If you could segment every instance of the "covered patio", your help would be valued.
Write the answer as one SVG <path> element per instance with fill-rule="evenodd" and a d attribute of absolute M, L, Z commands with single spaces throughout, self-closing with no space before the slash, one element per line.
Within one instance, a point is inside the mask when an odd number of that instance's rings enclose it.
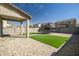
<path fill-rule="evenodd" d="M 32 39 L 33 38 L 29 38 L 29 21 L 31 18 L 32 17 L 20 9 L 15 6 L 11 4 L 0 4 L 0 56 L 49 56 L 53 53 L 52 52 L 56 51 L 56 48 L 50 46 L 40 42 Z M 21 22 L 26 21 L 26 37 L 21 37 L 21 34 L 20 37 L 17 37 L 17 34 L 16 36 L 15 34 L 16 37 L 7 37 L 3 37 L 5 34 L 3 30 L 3 20 L 10 21 L 8 20 L 13 21 Z M 7 29 L 9 29 L 8 27 Z"/>
<path fill-rule="evenodd" d="M 21 22 L 26 21 L 26 37 L 29 38 L 29 21 L 31 18 L 31 16 L 27 14 L 27 13 L 22 10 L 18 8 L 12 4 L 6 3 L 8 4 L 3 3 L 1 4 L 0 5 L 0 37 L 4 36 L 5 34 L 3 32 L 3 20 L 7 20 L 10 21 L 8 20 L 12 21 L 16 21 Z"/>

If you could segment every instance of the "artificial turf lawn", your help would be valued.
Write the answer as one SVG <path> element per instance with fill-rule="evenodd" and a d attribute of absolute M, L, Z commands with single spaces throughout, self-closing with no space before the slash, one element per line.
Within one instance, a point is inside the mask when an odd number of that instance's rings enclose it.
<path fill-rule="evenodd" d="M 60 47 L 64 42 L 68 40 L 68 37 L 63 37 L 50 35 L 42 34 L 38 35 L 31 36 L 32 39 L 39 41 L 46 44 L 56 48 Z"/>

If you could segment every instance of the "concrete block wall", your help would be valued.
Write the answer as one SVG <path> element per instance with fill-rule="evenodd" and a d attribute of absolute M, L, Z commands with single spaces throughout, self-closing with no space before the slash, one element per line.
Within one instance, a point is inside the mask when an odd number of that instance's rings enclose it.
<path fill-rule="evenodd" d="M 14 34 L 20 34 L 20 28 L 18 27 L 6 27 L 8 28 L 4 28 L 3 31 L 4 34 L 11 34 L 9 35 Z M 38 32 L 39 28 L 30 28 L 30 32 L 36 32 L 34 33 Z M 26 29 L 27 28 L 23 27 L 21 29 L 21 34 L 26 33 Z"/>

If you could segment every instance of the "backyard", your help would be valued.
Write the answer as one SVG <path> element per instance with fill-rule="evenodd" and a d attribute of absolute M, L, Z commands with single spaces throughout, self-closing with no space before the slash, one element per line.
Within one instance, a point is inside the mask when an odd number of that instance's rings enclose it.
<path fill-rule="evenodd" d="M 52 35 L 44 34 L 38 34 L 36 35 L 32 35 L 31 38 L 35 40 L 39 41 L 46 44 L 56 48 L 59 48 L 63 43 L 67 41 L 69 37 L 64 37 Z M 32 32 L 32 34 L 33 34 L 33 33 Z"/>

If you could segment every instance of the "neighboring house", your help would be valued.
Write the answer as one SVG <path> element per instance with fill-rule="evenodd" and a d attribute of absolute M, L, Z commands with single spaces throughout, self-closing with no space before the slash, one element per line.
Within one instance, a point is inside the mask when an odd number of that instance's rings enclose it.
<path fill-rule="evenodd" d="M 39 28 L 39 31 L 42 32 L 50 33 L 53 32 L 66 33 L 75 33 L 79 32 L 79 24 L 77 24 L 76 18 L 70 18 L 72 19 L 67 19 L 63 20 L 53 23 L 45 23 L 39 24 L 35 24 L 34 23 L 33 28 L 37 27 L 35 28 Z M 38 26 L 39 25 L 41 26 Z"/>
<path fill-rule="evenodd" d="M 41 24 L 41 27 L 39 29 L 39 31 L 43 32 L 47 32 L 45 33 L 50 32 L 55 32 L 55 24 L 53 23 L 45 23 Z"/>
<path fill-rule="evenodd" d="M 30 27 L 35 28 L 40 28 L 41 26 L 40 22 L 39 24 L 34 24 Z"/>
<path fill-rule="evenodd" d="M 40 29 L 41 25 L 39 22 L 38 24 L 34 24 L 30 26 L 30 32 L 35 32 L 35 33 L 39 32 L 39 27 Z"/>
<path fill-rule="evenodd" d="M 79 35 L 79 23 L 77 23 L 77 32 Z"/>
<path fill-rule="evenodd" d="M 56 32 L 67 33 L 76 33 L 77 32 L 76 25 L 76 18 L 71 18 L 73 19 L 66 19 L 62 21 L 60 21 L 55 23 L 55 30 Z"/>
<path fill-rule="evenodd" d="M 55 23 L 48 23 L 50 24 L 50 28 L 51 32 L 55 32 Z"/>

